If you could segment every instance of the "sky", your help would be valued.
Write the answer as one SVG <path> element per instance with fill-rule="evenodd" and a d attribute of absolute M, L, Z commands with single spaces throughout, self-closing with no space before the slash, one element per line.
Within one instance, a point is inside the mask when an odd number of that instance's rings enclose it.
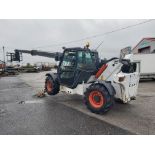
<path fill-rule="evenodd" d="M 0 60 L 4 60 L 3 59 L 2 47 L 4 46 L 6 52 L 14 52 L 14 49 L 30 49 L 28 50 L 34 49 L 54 52 L 59 51 L 57 52 L 62 52 L 62 46 L 69 47 L 83 47 L 88 41 L 90 44 L 90 48 L 94 49 L 102 42 L 104 43 L 99 47 L 98 51 L 101 58 L 109 58 L 119 56 L 120 50 L 125 47 L 130 46 L 134 47 L 142 38 L 147 37 L 155 37 L 155 21 L 120 31 L 111 34 L 89 39 L 83 40 L 75 43 L 67 44 L 65 42 L 77 40 L 91 36 L 101 34 L 134 24 L 145 21 L 144 19 L 138 20 L 113 19 L 107 20 L 96 19 L 94 20 L 74 19 L 76 20 L 66 19 L 23 19 L 0 19 Z M 45 58 L 37 56 L 31 56 L 24 53 L 22 64 L 30 63 L 43 62 L 53 62 L 53 59 Z"/>

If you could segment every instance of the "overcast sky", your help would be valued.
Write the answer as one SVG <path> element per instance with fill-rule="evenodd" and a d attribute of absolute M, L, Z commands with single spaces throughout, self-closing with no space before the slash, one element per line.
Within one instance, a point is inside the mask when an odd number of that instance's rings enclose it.
<path fill-rule="evenodd" d="M 61 43 L 68 41 L 76 40 L 90 36 L 98 34 L 102 34 L 109 31 L 124 27 L 141 22 L 146 20 L 63 20 L 51 20 L 53 19 L 47 20 L 40 20 L 42 19 L 36 20 L 23 20 L 0 20 L 0 60 L 4 59 L 3 58 L 2 51 L 2 46 L 6 46 L 6 51 L 11 52 L 16 48 L 23 49 L 35 49 L 51 51 L 58 51 L 62 52 L 61 46 L 72 47 L 83 47 L 86 42 L 90 42 L 90 48 L 95 48 L 103 41 L 104 41 L 102 45 L 98 50 L 101 57 L 109 58 L 114 56 L 118 56 L 121 49 L 127 46 L 135 46 L 142 38 L 147 37 L 155 37 L 155 21 L 141 25 L 117 32 L 104 36 L 75 43 L 56 46 L 53 45 Z M 24 59 L 23 63 L 32 62 L 48 61 L 50 63 L 51 59 L 39 57 L 35 57 L 24 55 Z"/>

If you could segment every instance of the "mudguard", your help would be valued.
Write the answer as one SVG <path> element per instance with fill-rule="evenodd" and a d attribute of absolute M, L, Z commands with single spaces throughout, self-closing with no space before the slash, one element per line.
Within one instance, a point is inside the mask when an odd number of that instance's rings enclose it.
<path fill-rule="evenodd" d="M 104 86 L 108 91 L 111 96 L 114 96 L 116 93 L 114 88 L 111 84 L 110 82 L 98 80 L 97 83 L 98 83 Z"/>

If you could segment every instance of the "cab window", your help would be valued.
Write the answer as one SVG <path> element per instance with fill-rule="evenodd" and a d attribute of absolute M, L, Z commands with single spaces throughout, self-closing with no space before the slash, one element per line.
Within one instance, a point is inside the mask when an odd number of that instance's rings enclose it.
<path fill-rule="evenodd" d="M 93 59 L 90 53 L 86 52 L 88 53 L 85 53 L 85 63 L 89 65 L 89 64 L 92 65 L 93 63 Z"/>
<path fill-rule="evenodd" d="M 95 64 L 95 60 L 91 52 L 83 51 L 78 51 L 78 65 L 77 63 L 78 68 L 85 69 L 94 69 L 96 67 Z"/>

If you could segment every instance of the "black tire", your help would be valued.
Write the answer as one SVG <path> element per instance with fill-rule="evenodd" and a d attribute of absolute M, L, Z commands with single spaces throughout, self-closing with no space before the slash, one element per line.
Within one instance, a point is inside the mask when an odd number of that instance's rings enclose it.
<path fill-rule="evenodd" d="M 87 89 L 85 93 L 84 101 L 88 109 L 92 112 L 98 114 L 103 114 L 111 109 L 113 105 L 114 101 L 114 96 L 111 96 L 106 88 L 101 84 L 94 84 L 90 85 Z M 91 99 L 94 92 L 96 92 L 100 93 L 95 96 L 93 96 L 93 99 Z M 97 101 L 96 101 L 95 97 L 97 97 Z M 98 104 L 99 102 L 99 105 L 97 105 Z M 95 104 L 96 102 L 96 105 Z"/>
<path fill-rule="evenodd" d="M 46 80 L 45 81 L 45 91 L 46 91 L 48 95 L 55 95 L 59 93 L 60 87 L 59 83 L 58 82 L 53 80 L 54 79 L 50 76 L 47 76 Z M 50 90 L 48 85 L 51 84 L 52 87 L 51 88 Z"/>

